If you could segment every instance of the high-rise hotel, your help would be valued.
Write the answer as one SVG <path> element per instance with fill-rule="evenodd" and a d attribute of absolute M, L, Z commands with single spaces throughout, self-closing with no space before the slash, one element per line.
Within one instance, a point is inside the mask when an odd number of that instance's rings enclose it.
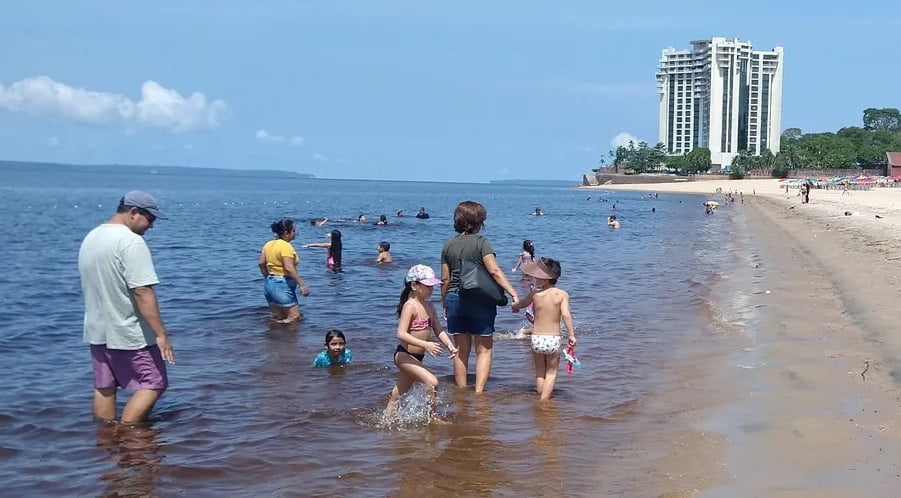
<path fill-rule="evenodd" d="M 665 145 L 668 154 L 684 154 L 696 147 L 709 147 L 712 163 L 721 167 L 729 164 L 740 151 L 745 150 L 756 156 L 768 149 L 775 154 L 780 149 L 783 57 L 783 47 L 776 47 L 771 51 L 752 50 L 751 42 L 716 37 L 706 40 L 692 41 L 690 50 L 663 49 L 657 73 L 659 97 L 659 141 Z"/>

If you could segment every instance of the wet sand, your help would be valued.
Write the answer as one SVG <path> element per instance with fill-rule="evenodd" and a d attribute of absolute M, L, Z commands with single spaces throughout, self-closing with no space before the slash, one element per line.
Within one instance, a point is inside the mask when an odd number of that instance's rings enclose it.
<path fill-rule="evenodd" d="M 745 210 L 732 237 L 746 237 L 750 256 L 744 274 L 729 275 L 719 290 L 742 298 L 743 308 L 757 311 L 751 320 L 729 317 L 725 327 L 705 345 L 687 345 L 681 351 L 682 388 L 659 396 L 655 403 L 672 416 L 672 431 L 656 443 L 665 449 L 648 469 L 649 479 L 635 490 L 661 496 L 895 496 L 901 481 L 901 433 L 898 411 L 901 374 L 901 336 L 896 325 L 901 317 L 898 260 L 901 256 L 901 190 L 887 189 L 841 196 L 841 191 L 812 191 L 810 204 L 801 204 L 794 189 L 787 198 L 776 179 L 669 184 L 603 186 L 598 189 L 712 194 L 717 187 L 745 192 L 745 202 L 719 208 Z"/>

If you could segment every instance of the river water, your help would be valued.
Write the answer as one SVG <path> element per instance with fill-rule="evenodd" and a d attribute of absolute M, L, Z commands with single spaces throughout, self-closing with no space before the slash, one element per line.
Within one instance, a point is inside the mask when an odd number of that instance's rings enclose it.
<path fill-rule="evenodd" d="M 617 193 L 549 187 L 270 178 L 262 176 L 180 176 L 169 174 L 98 174 L 62 169 L 51 173 L 22 170 L 0 171 L 0 240 L 4 254 L 0 268 L 0 371 L 6 381 L 0 395 L 0 495 L 174 495 L 283 496 L 574 495 L 617 493 L 603 482 L 638 481 L 643 455 L 621 451 L 636 437 L 665 424 L 643 400 L 674 386 L 669 364 L 680 344 L 700 342 L 711 328 L 715 283 L 737 263 L 727 234 L 738 210 L 720 209 L 715 216 L 704 215 L 700 197 Z M 441 378 L 439 412 L 450 424 L 428 423 L 420 390 L 409 394 L 399 423 L 386 423 L 380 415 L 394 380 L 394 311 L 407 268 L 420 262 L 438 269 L 441 246 L 452 234 L 453 207 L 465 198 L 482 202 L 489 212 L 483 235 L 491 240 L 503 269 L 512 268 L 524 238 L 534 240 L 538 255 L 560 259 L 563 273 L 558 285 L 570 293 L 583 368 L 570 377 L 562 371 L 551 403 L 535 401 L 529 347 L 518 335 L 524 318 L 501 308 L 492 375 L 485 395 L 454 388 L 447 358 L 428 358 L 425 363 Z M 89 230 L 109 217 L 123 192 L 137 187 L 155 194 L 169 215 L 146 234 L 161 281 L 157 289 L 178 362 L 168 370 L 171 386 L 156 406 L 152 427 L 130 430 L 100 427 L 91 420 L 90 350 L 82 342 L 82 304 L 76 261 L 80 241 Z M 272 237 L 269 224 L 282 216 L 300 221 L 296 245 L 301 258 L 300 272 L 312 291 L 301 303 L 306 318 L 297 326 L 270 326 L 256 260 L 261 245 Z M 309 367 L 331 328 L 344 330 L 356 364 L 332 370 Z M 336 274 L 325 268 L 325 250 L 299 249 L 303 243 L 321 241 L 333 227 L 344 233 L 344 269 Z M 391 242 L 394 265 L 375 266 L 376 245 L 383 240 Z M 361 212 L 373 220 L 385 213 L 392 224 L 382 227 L 352 223 Z M 615 202 L 622 229 L 612 232 L 604 224 Z M 324 227 L 310 227 L 307 220 L 324 215 L 337 220 Z M 618 476 L 607 476 L 600 463 L 616 458 Z M 421 205 L 433 215 L 428 221 L 411 217 Z M 546 216 L 529 216 L 540 205 Z M 408 217 L 393 217 L 402 208 Z"/>

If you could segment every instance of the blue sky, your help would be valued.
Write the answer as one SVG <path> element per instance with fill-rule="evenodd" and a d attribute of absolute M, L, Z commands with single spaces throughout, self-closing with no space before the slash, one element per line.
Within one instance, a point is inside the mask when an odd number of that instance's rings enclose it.
<path fill-rule="evenodd" d="M 785 46 L 783 126 L 824 132 L 859 123 L 865 107 L 899 107 L 901 3 L 868 1 L 713 2 L 708 0 L 608 2 L 601 1 L 463 0 L 442 3 L 405 0 L 236 0 L 129 2 L 82 0 L 75 2 L 32 0 L 5 4 L 0 21 L 0 158 L 81 163 L 124 163 L 294 170 L 328 178 L 471 181 L 513 178 L 574 180 L 594 166 L 620 132 L 656 143 L 657 99 L 654 74 L 663 47 L 687 48 L 690 40 L 720 36 L 748 39 L 759 49 Z"/>

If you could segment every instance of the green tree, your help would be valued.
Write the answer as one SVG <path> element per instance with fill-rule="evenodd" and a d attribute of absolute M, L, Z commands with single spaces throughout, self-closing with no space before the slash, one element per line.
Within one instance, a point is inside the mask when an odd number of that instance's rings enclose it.
<path fill-rule="evenodd" d="M 884 108 L 880 109 L 874 108 L 868 108 L 863 111 L 863 120 L 864 128 L 871 131 L 882 130 L 894 131 L 895 132 L 901 131 L 901 111 L 895 108 Z"/>
<path fill-rule="evenodd" d="M 782 140 L 796 140 L 802 137 L 804 132 L 799 128 L 787 128 L 782 134 Z"/>
<path fill-rule="evenodd" d="M 687 156 L 685 155 L 672 155 L 666 157 L 665 160 L 666 167 L 672 171 L 677 174 L 687 174 L 688 165 Z"/>
<path fill-rule="evenodd" d="M 774 167 L 776 157 L 770 149 L 766 149 L 761 156 L 760 164 L 760 168 L 770 169 Z"/>
<path fill-rule="evenodd" d="M 710 148 L 705 147 L 696 147 L 687 154 L 688 169 L 690 173 L 706 172 L 709 171 L 712 165 Z"/>
<path fill-rule="evenodd" d="M 732 164 L 729 175 L 729 179 L 742 179 L 746 176 L 746 171 L 745 167 L 740 165 Z"/>

